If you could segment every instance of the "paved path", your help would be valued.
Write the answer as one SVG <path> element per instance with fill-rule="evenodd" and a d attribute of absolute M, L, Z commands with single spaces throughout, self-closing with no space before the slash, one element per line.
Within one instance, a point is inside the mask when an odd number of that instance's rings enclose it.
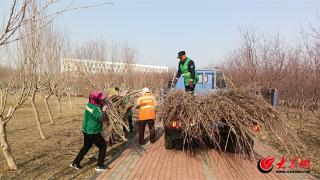
<path fill-rule="evenodd" d="M 257 168 L 257 160 L 249 160 L 237 155 L 224 153 L 220 154 L 215 150 L 201 151 L 197 152 L 195 156 L 192 156 L 186 152 L 173 150 L 166 150 L 164 147 L 164 139 L 162 136 L 156 143 L 143 146 L 137 145 L 136 143 L 132 144 L 113 162 L 109 166 L 109 170 L 101 174 L 97 178 L 98 180 L 107 179 L 113 179 L 118 180 L 122 179 L 161 180 L 176 180 L 180 179 L 187 180 L 201 180 L 206 179 L 210 180 L 221 179 L 231 180 L 234 179 L 239 180 L 244 179 L 246 180 L 257 179 L 314 179 L 308 174 L 278 174 L 273 171 L 267 174 L 260 173 Z M 275 150 L 261 143 L 257 142 L 254 149 L 257 159 L 269 155 L 274 155 L 281 157 Z"/>

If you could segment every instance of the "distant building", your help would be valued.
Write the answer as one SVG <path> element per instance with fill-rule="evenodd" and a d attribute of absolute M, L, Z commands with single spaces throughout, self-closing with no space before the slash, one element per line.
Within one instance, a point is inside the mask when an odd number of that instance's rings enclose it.
<path fill-rule="evenodd" d="M 168 72 L 169 70 L 170 69 L 166 66 L 143 65 L 141 64 L 130 64 L 114 62 L 103 61 L 89 60 L 80 59 L 64 58 L 61 63 L 61 72 L 73 72 L 77 71 L 78 68 L 82 68 L 82 69 L 92 73 L 101 73 L 114 72 L 118 73 L 125 72 L 129 69 L 134 72 L 157 72 L 159 73 L 164 72 Z"/>

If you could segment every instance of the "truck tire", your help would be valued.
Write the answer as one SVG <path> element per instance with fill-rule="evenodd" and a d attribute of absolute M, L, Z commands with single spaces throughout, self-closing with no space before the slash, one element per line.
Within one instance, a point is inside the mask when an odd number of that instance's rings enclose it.
<path fill-rule="evenodd" d="M 180 139 L 175 139 L 174 141 L 174 145 L 176 150 L 183 150 L 183 139 L 182 139 L 178 138 Z"/>
<path fill-rule="evenodd" d="M 247 155 L 251 155 L 251 151 L 253 148 L 254 144 L 254 140 L 248 135 L 247 136 L 248 144 L 247 145 L 244 149 L 244 153 Z"/>
<path fill-rule="evenodd" d="M 174 147 L 174 143 L 172 138 L 169 134 L 165 133 L 164 132 L 165 140 L 165 148 L 168 149 L 173 149 Z"/>
<path fill-rule="evenodd" d="M 233 137 L 234 135 L 232 132 L 228 137 L 228 133 L 226 132 L 221 132 L 220 135 L 220 139 L 219 144 L 220 148 L 224 151 L 225 149 L 227 152 L 234 153 L 236 152 L 236 145 L 237 145 L 235 141 L 235 137 Z"/>

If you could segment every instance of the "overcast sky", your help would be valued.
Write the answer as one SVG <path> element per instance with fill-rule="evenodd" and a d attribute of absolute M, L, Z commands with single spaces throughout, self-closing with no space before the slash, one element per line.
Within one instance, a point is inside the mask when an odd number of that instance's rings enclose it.
<path fill-rule="evenodd" d="M 239 28 L 245 28 L 256 29 L 256 31 L 271 36 L 279 33 L 282 38 L 288 43 L 292 43 L 299 40 L 301 27 L 308 27 L 309 24 L 319 24 L 320 20 L 317 16 L 320 11 L 320 0 L 233 0 L 162 0 L 113 0 L 114 5 L 76 11 L 67 13 L 59 18 L 59 23 L 62 27 L 68 29 L 74 45 L 92 39 L 104 39 L 108 41 L 128 41 L 137 51 L 138 63 L 146 64 L 176 66 L 178 61 L 176 58 L 178 50 L 185 50 L 190 58 L 194 59 L 196 66 L 201 67 L 209 64 L 216 63 L 224 59 L 228 52 L 239 46 L 240 37 Z M 100 2 L 96 0 L 77 0 L 82 4 Z M 9 0 L 0 0 L 0 11 L 1 5 L 5 5 Z"/>

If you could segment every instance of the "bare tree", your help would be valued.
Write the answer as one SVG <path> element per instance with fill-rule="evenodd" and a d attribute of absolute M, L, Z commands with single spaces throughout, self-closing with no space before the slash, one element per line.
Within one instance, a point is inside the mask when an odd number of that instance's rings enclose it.
<path fill-rule="evenodd" d="M 41 139 L 46 139 L 42 127 L 38 109 L 36 103 L 36 96 L 39 91 L 48 83 L 49 77 L 43 76 L 44 69 L 43 69 L 45 50 L 46 50 L 45 39 L 45 29 L 39 30 L 39 26 L 40 27 L 47 23 L 45 18 L 42 17 L 46 16 L 44 12 L 38 15 L 38 4 L 35 2 L 33 2 L 32 5 L 28 11 L 28 15 L 32 16 L 34 20 L 30 23 L 25 25 L 23 30 L 21 31 L 22 37 L 26 34 L 30 34 L 20 41 L 20 46 L 22 55 L 21 64 L 25 70 L 31 75 L 31 79 L 30 79 L 32 87 L 31 98 L 31 102 L 32 106 L 35 116 L 36 124 L 38 128 Z"/>
<path fill-rule="evenodd" d="M 305 42 L 305 47 L 307 52 L 306 59 L 308 59 L 311 65 L 310 66 L 310 73 L 309 75 L 312 80 L 312 87 L 310 87 L 311 95 L 310 94 L 308 109 L 314 114 L 318 121 L 318 125 L 320 128 L 320 75 L 320 27 L 317 27 L 311 26 L 311 33 L 307 34 L 307 36 L 304 36 Z"/>
<path fill-rule="evenodd" d="M 72 103 L 71 98 L 72 88 L 70 86 L 67 88 L 67 92 L 66 90 L 67 94 L 69 103 L 69 107 L 71 111 L 72 109 Z"/>
<path fill-rule="evenodd" d="M 65 88 L 64 85 L 62 85 L 58 86 L 55 90 L 55 93 L 54 93 L 57 99 L 58 104 L 58 108 L 59 118 L 63 117 L 62 116 L 61 104 L 61 100 L 63 96 Z"/>
<path fill-rule="evenodd" d="M 108 72 L 115 73 L 115 64 L 116 62 L 120 62 L 119 46 L 118 44 L 120 43 L 112 42 L 110 46 L 109 44 L 110 53 L 110 57 L 109 57 L 111 64 L 112 62 L 110 69 L 110 71 Z"/>
<path fill-rule="evenodd" d="M 242 66 L 243 70 L 246 71 L 248 78 L 249 76 L 250 82 L 256 82 L 257 80 L 257 76 L 259 61 L 257 53 L 257 49 L 259 45 L 259 42 L 257 37 L 255 33 L 255 31 L 240 31 L 241 34 L 243 39 L 243 45 L 241 50 L 240 51 L 244 61 L 244 64 L 240 64 L 240 62 L 238 62 L 238 65 Z"/>
<path fill-rule="evenodd" d="M 58 85 L 58 78 L 60 71 L 59 66 L 60 68 L 60 60 L 62 57 L 63 50 L 64 46 L 64 35 L 52 25 L 48 25 L 46 29 L 44 38 L 45 46 L 44 56 L 43 57 L 44 61 L 42 65 L 43 72 L 43 76 L 47 79 L 47 83 L 42 87 L 41 92 L 47 111 L 51 124 L 54 124 L 52 114 L 50 109 L 48 99 L 54 94 L 55 90 Z"/>
<path fill-rule="evenodd" d="M 31 91 L 30 86 L 30 81 L 28 81 L 26 74 L 21 74 L 16 76 L 12 76 L 11 78 L 6 81 L 1 81 L 1 87 L 6 87 L 1 89 L 3 89 L 3 98 L 2 96 L 3 103 L 1 107 L 0 108 L 0 140 L 1 150 L 5 158 L 10 169 L 16 170 L 17 166 L 14 159 L 12 155 L 10 146 L 8 142 L 7 136 L 7 132 L 6 127 L 12 118 L 14 114 L 21 106 L 27 99 Z M 10 92 L 15 90 L 17 95 L 13 97 L 15 99 L 15 103 L 10 105 L 7 101 L 9 97 L 9 92 Z"/>
<path fill-rule="evenodd" d="M 278 84 L 285 78 L 287 62 L 287 58 L 286 55 L 288 51 L 288 49 L 282 44 L 278 35 L 270 40 L 266 39 L 264 39 L 260 49 L 258 49 L 259 55 L 260 61 L 259 59 L 260 65 L 260 74 L 261 80 L 260 80 L 262 84 L 268 87 L 277 87 Z"/>
<path fill-rule="evenodd" d="M 134 82 L 135 74 L 133 67 L 134 68 L 133 64 L 135 63 L 135 51 L 133 47 L 130 47 L 128 43 L 127 42 L 123 42 L 121 45 L 121 57 L 123 64 L 124 62 L 124 67 L 123 71 L 122 76 L 123 81 L 126 85 L 127 86 L 132 88 L 134 86 Z"/>
<path fill-rule="evenodd" d="M 19 31 L 25 26 L 36 21 L 40 21 L 46 18 L 47 22 L 51 22 L 57 17 L 62 14 L 66 12 L 80 9 L 97 7 L 107 5 L 113 5 L 112 3 L 105 1 L 97 4 L 93 4 L 85 6 L 73 6 L 73 1 L 69 1 L 69 5 L 65 6 L 59 10 L 47 11 L 51 8 L 55 6 L 62 6 L 58 4 L 64 0 L 48 0 L 44 1 L 40 0 L 12 0 L 11 6 L 9 7 L 8 16 L 4 19 L 5 21 L 3 26 L 0 26 L 0 46 L 22 39 L 27 36 L 32 34 L 39 29 L 34 29 L 30 32 L 26 34 L 19 34 Z M 28 15 L 28 11 L 34 4 L 38 4 L 37 11 L 32 14 L 33 15 Z M 50 12 L 40 18 L 35 18 L 38 16 L 44 12 Z M 41 24 L 44 25 L 38 28 L 40 29 L 44 28 L 48 24 Z"/>
<path fill-rule="evenodd" d="M 51 124 L 54 124 L 53 118 L 49 105 L 49 98 L 53 95 L 55 90 L 57 86 L 57 82 L 54 82 L 50 81 L 46 84 L 47 85 L 43 87 L 46 89 L 42 90 L 44 103 L 48 114 L 49 118 Z"/>
<path fill-rule="evenodd" d="M 75 58 L 82 59 L 94 60 L 101 61 L 106 61 L 107 59 L 108 54 L 107 53 L 107 44 L 105 40 L 99 40 L 95 41 L 91 40 L 83 44 L 82 45 L 82 46 L 76 48 L 74 54 Z"/>
<path fill-rule="evenodd" d="M 241 46 L 235 50 L 230 54 L 228 58 L 225 66 L 224 69 L 226 72 L 235 75 L 232 77 L 237 79 L 233 80 L 238 84 L 255 84 L 260 83 L 259 80 L 259 64 L 260 64 L 258 56 L 258 50 L 260 46 L 259 38 L 258 37 L 255 32 L 255 31 L 244 30 L 240 30 L 240 32 L 242 39 Z M 237 75 L 234 74 L 236 73 Z"/>

